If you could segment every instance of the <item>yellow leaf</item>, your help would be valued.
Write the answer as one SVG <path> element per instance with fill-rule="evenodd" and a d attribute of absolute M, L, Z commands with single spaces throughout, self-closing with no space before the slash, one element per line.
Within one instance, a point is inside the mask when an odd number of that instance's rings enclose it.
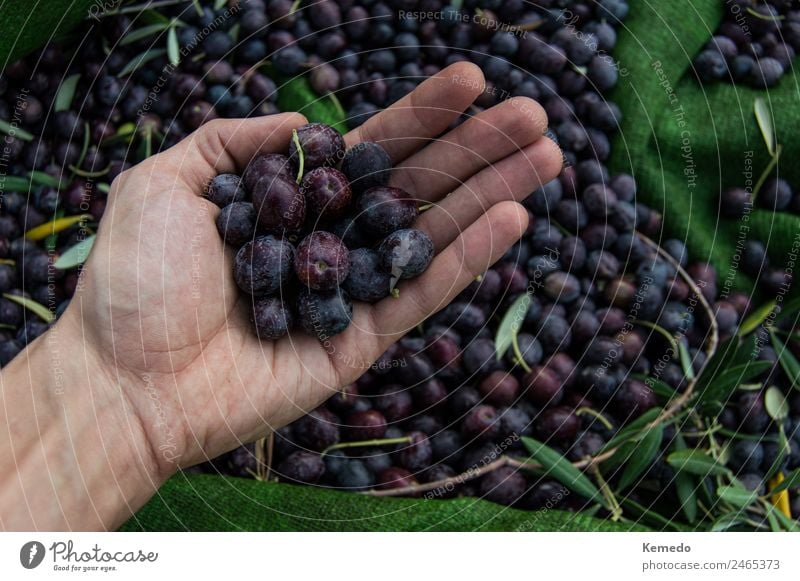
<path fill-rule="evenodd" d="M 771 496 L 771 503 L 780 511 L 789 518 L 792 519 L 791 514 L 788 490 L 783 490 Z M 771 490 L 779 485 L 784 480 L 784 476 L 782 472 L 778 472 L 774 478 L 769 483 L 769 489 Z"/>
<path fill-rule="evenodd" d="M 24 234 L 26 238 L 36 241 L 42 240 L 47 237 L 53 234 L 58 233 L 80 222 L 88 220 L 93 217 L 88 214 L 80 214 L 82 215 L 68 216 L 59 218 L 33 228 Z"/>

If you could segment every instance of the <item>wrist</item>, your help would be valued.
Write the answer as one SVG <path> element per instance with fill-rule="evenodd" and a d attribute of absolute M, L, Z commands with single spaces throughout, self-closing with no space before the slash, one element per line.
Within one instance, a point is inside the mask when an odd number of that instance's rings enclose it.
<path fill-rule="evenodd" d="M 5 528 L 68 529 L 114 528 L 123 522 L 151 496 L 168 475 L 156 457 L 139 417 L 113 373 L 89 342 L 83 339 L 79 321 L 71 316 L 69 308 L 59 322 L 20 354 L 1 374 L 5 413 L 2 417 L 8 424 L 11 445 L 0 453 L 0 464 L 3 468 L 0 507 Z"/>

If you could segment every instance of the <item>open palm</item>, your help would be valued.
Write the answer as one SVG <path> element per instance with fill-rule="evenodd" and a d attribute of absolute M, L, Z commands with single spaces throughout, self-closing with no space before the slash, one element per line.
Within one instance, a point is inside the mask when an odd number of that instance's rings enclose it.
<path fill-rule="evenodd" d="M 130 428 L 143 431 L 163 475 L 214 456 L 290 422 L 360 376 L 394 340 L 443 306 L 506 251 L 526 231 L 527 213 L 515 201 L 558 174 L 562 158 L 554 142 L 541 138 L 547 122 L 541 107 L 528 99 L 513 99 L 477 115 L 439 138 L 485 86 L 480 71 L 472 65 L 457 63 L 421 85 L 417 90 L 346 136 L 348 147 L 360 141 L 380 141 L 396 165 L 391 184 L 405 189 L 421 202 L 435 203 L 415 224 L 433 238 L 437 255 L 426 273 L 401 285 L 399 298 L 388 298 L 374 305 L 356 304 L 352 326 L 326 343 L 300 332 L 276 342 L 258 341 L 248 321 L 248 301 L 241 297 L 231 276 L 232 251 L 219 239 L 214 222 L 218 209 L 200 195 L 206 182 L 217 173 L 241 171 L 257 152 L 286 150 L 292 130 L 306 121 L 295 113 L 245 120 L 212 121 L 170 150 L 153 157 L 121 175 L 113 184 L 108 208 L 74 300 L 64 317 L 79 327 L 107 375 L 110 390 L 130 407 Z"/>

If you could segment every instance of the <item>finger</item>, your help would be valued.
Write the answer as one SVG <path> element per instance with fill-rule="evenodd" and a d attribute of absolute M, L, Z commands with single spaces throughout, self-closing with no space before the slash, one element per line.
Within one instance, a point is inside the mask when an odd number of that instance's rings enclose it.
<path fill-rule="evenodd" d="M 352 325 L 333 341 L 335 349 L 344 355 L 333 360 L 342 381 L 353 380 L 347 375 L 359 373 L 359 366 L 365 362 L 369 366 L 387 347 L 410 329 L 446 305 L 473 280 L 501 257 L 509 247 L 519 239 L 527 228 L 528 218 L 526 210 L 517 203 L 503 202 L 492 207 L 447 248 L 435 257 L 429 268 L 420 276 L 399 285 L 399 298 L 387 298 L 372 306 L 361 304 L 356 305 Z M 347 361 L 360 363 L 347 365 Z"/>
<path fill-rule="evenodd" d="M 208 180 L 220 173 L 241 172 L 257 153 L 285 152 L 288 148 L 293 130 L 307 122 L 304 116 L 297 113 L 285 113 L 246 119 L 215 119 L 206 123 L 172 148 L 150 159 L 156 172 L 158 167 L 178 169 L 184 182 L 195 191 L 200 193 Z"/>
<path fill-rule="evenodd" d="M 474 64 L 462 62 L 451 65 L 422 83 L 413 91 L 385 110 L 367 120 L 363 125 L 347 134 L 345 138 L 348 147 L 363 141 L 379 142 L 386 150 L 396 164 L 427 144 L 430 139 L 442 133 L 475 99 L 482 92 L 485 82 L 481 70 Z"/>
<path fill-rule="evenodd" d="M 404 161 L 393 171 L 392 184 L 413 193 L 418 199 L 429 201 L 439 200 L 475 173 L 535 142 L 541 138 L 547 126 L 547 115 L 539 104 L 529 98 L 512 98 L 469 119 L 440 139 L 434 141 Z"/>
<path fill-rule="evenodd" d="M 467 227 L 489 208 L 502 201 L 521 201 L 537 188 L 557 177 L 562 167 L 562 155 L 558 146 L 551 139 L 545 138 L 537 141 L 522 150 L 483 170 L 473 176 L 456 190 L 433 207 L 421 214 L 414 227 L 424 230 L 431 237 L 437 252 L 451 243 Z"/>

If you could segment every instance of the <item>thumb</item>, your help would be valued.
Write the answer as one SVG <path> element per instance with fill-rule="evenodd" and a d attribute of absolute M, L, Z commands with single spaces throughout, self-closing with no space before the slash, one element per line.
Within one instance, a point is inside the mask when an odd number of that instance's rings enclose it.
<path fill-rule="evenodd" d="M 159 162 L 167 163 L 170 168 L 179 167 L 179 175 L 187 185 L 199 194 L 209 179 L 220 173 L 242 172 L 252 158 L 259 153 L 273 153 L 286 151 L 292 135 L 292 130 L 306 123 L 306 118 L 298 113 L 284 113 L 246 119 L 215 119 L 206 123 L 173 147 L 153 158 L 164 157 Z"/>

